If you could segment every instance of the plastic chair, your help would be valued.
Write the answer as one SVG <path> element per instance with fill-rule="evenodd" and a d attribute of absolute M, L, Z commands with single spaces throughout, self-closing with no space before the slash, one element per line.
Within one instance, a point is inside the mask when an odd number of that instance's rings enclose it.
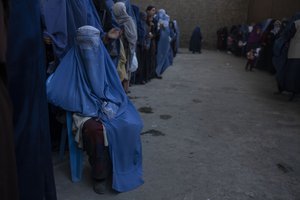
<path fill-rule="evenodd" d="M 66 112 L 66 125 L 62 129 L 59 156 L 62 161 L 64 158 L 65 150 L 65 146 L 67 137 L 68 137 L 69 151 L 70 168 L 71 174 L 71 178 L 72 182 L 78 182 L 81 180 L 83 168 L 83 150 L 77 147 L 77 143 L 75 142 L 74 137 L 72 131 L 72 113 L 67 111 Z"/>

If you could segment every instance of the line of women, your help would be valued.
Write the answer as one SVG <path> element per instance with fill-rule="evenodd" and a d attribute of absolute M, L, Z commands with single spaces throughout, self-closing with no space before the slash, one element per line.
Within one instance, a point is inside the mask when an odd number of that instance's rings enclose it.
<path fill-rule="evenodd" d="M 155 77 L 160 77 L 165 70 L 170 66 L 177 51 L 178 43 L 178 29 L 175 21 L 171 27 L 170 18 L 163 9 L 156 13 L 155 7 L 149 6 L 146 13 L 140 11 L 138 7 L 131 4 L 129 0 L 118 1 L 108 0 L 30 0 L 22 2 L 15 0 L 1 0 L 0 24 L 5 28 L 0 30 L 1 60 L 1 94 L 0 99 L 3 103 L 0 120 L 1 124 L 7 126 L 6 134 L 1 132 L 1 149 L 6 148 L 1 152 L 5 160 L 1 159 L 1 189 L 3 199 L 43 199 L 52 200 L 57 199 L 52 165 L 50 135 L 49 130 L 55 128 L 51 120 L 49 128 L 49 117 L 54 120 L 66 111 L 71 112 L 73 116 L 73 129 L 78 146 L 87 151 L 91 168 L 91 172 L 94 183 L 94 191 L 101 194 L 105 191 L 107 186 L 119 192 L 124 192 L 132 190 L 143 184 L 142 149 L 140 136 L 143 126 L 142 119 L 127 95 L 130 83 L 144 83 Z"/>
<path fill-rule="evenodd" d="M 159 77 L 171 63 L 170 59 L 173 55 L 170 46 L 169 19 L 165 11 L 161 10 L 156 14 L 148 9 L 148 18 L 158 21 L 158 29 L 151 32 L 151 25 L 147 25 L 147 17 L 144 12 L 140 12 L 138 7 L 130 4 L 130 1 L 114 1 L 90 0 L 82 1 L 67 0 L 65 1 L 45 1 L 42 5 L 42 11 L 44 22 L 44 32 L 45 38 L 51 45 L 48 51 L 49 70 L 50 74 L 47 80 L 47 93 L 48 101 L 54 106 L 73 113 L 73 126 L 76 131 L 75 139 L 80 147 L 87 151 L 92 170 L 93 188 L 96 193 L 102 194 L 106 191 L 108 183 L 112 181 L 110 187 L 119 192 L 124 192 L 134 189 L 143 184 L 142 161 L 142 155 L 140 135 L 143 125 L 141 118 L 133 105 L 127 96 L 130 84 L 143 81 L 147 81 L 155 74 Z M 148 35 L 159 35 L 158 41 Z M 160 52 L 160 58 L 156 52 Z M 167 53 L 162 51 L 167 49 Z"/>
<path fill-rule="evenodd" d="M 145 84 L 153 78 L 162 78 L 162 75 L 167 68 L 173 64 L 173 58 L 175 57 L 178 50 L 179 40 L 179 31 L 178 26 L 176 20 L 171 21 L 169 16 L 164 9 L 161 9 L 156 12 L 156 8 L 150 5 L 146 8 L 146 12 L 136 12 L 138 16 L 136 17 L 137 21 L 138 32 L 138 36 L 136 52 L 138 63 L 138 67 L 137 71 L 133 73 L 133 79 L 130 81 L 134 84 Z"/>
<path fill-rule="evenodd" d="M 260 23 L 248 25 L 233 25 L 228 32 L 227 26 L 220 28 L 217 32 L 217 48 L 220 50 L 225 50 L 229 53 L 239 56 L 246 56 L 247 53 L 253 53 L 255 58 L 253 64 L 255 68 L 266 70 L 272 74 L 275 74 L 279 92 L 288 92 L 292 94 L 291 99 L 300 91 L 300 33 L 299 24 L 300 14 L 297 13 L 289 19 L 278 20 L 272 19 L 268 19 Z"/>

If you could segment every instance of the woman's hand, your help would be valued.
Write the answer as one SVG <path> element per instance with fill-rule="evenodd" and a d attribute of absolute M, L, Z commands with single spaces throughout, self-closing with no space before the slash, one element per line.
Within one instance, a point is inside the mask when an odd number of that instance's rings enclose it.
<path fill-rule="evenodd" d="M 121 33 L 120 29 L 116 28 L 111 28 L 113 29 L 109 30 L 108 34 L 107 32 L 107 37 L 110 39 L 118 39 L 120 37 Z"/>
<path fill-rule="evenodd" d="M 50 37 L 44 36 L 44 38 L 43 39 L 45 44 L 50 45 L 52 44 L 52 41 Z"/>

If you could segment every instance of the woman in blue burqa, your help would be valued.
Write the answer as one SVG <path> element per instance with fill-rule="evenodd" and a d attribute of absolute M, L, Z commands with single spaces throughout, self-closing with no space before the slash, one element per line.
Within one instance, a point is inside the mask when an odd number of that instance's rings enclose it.
<path fill-rule="evenodd" d="M 194 30 L 190 39 L 189 48 L 189 50 L 193 52 L 193 53 L 197 52 L 201 53 L 202 45 L 202 35 L 201 30 L 199 26 L 197 26 Z"/>
<path fill-rule="evenodd" d="M 55 72 L 47 79 L 47 93 L 49 102 L 66 110 L 77 114 L 77 116 L 92 118 L 99 121 L 103 124 L 108 142 L 110 156 L 112 163 L 112 188 L 117 191 L 122 192 L 131 190 L 143 184 L 142 173 L 142 156 L 140 134 L 143 125 L 140 116 L 133 105 L 128 98 L 123 89 L 115 67 L 100 38 L 102 31 L 101 27 L 83 26 L 77 30 L 74 40 L 74 44 L 64 57 Z M 99 21 L 98 17 L 94 14 L 93 7 L 89 8 L 93 10 L 88 10 L 90 20 Z"/>
<path fill-rule="evenodd" d="M 170 18 L 166 13 L 165 9 L 160 9 L 158 12 L 156 18 L 157 16 L 158 26 L 159 38 L 157 46 L 156 60 L 157 64 L 156 65 L 156 76 L 157 78 L 161 78 L 161 76 L 166 69 L 171 65 L 170 56 L 170 54 L 172 54 L 170 43 L 170 31 L 169 24 Z"/>
<path fill-rule="evenodd" d="M 101 23 L 96 10 L 93 4 L 92 0 L 79 1 L 79 0 L 50 0 L 46 1 L 41 1 L 41 9 L 42 21 L 44 25 L 44 37 L 48 37 L 51 38 L 54 54 L 56 58 L 60 61 L 74 44 L 75 40 L 74 40 L 76 33 L 76 29 L 84 25 L 89 25 L 97 27 L 101 27 Z M 101 33 L 101 37 L 105 36 L 103 30 Z"/>

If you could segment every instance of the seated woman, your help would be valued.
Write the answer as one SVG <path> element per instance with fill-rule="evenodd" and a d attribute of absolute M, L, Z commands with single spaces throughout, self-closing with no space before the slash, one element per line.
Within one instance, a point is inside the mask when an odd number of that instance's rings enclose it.
<path fill-rule="evenodd" d="M 98 183 L 105 181 L 109 175 L 109 172 L 104 172 L 109 166 L 109 160 L 105 155 L 105 151 L 109 150 L 112 166 L 112 188 L 119 192 L 123 192 L 131 190 L 143 184 L 142 173 L 142 158 L 140 134 L 143 125 L 140 116 L 122 88 L 116 69 L 100 38 L 100 31 L 94 27 L 90 26 L 83 26 L 78 29 L 74 46 L 67 53 L 54 73 L 47 79 L 47 93 L 49 102 L 66 110 L 76 113 L 77 121 L 82 121 L 83 133 L 79 131 L 79 140 L 86 144 L 85 148 L 89 155 L 93 170 L 94 188 L 97 193 L 104 193 Z M 108 148 L 105 148 L 104 138 L 107 138 Z M 95 133 L 100 133 L 96 138 L 91 134 Z M 101 165 L 101 161 L 105 161 L 105 165 Z M 101 136 L 102 130 L 106 137 Z M 97 155 L 103 155 L 99 159 Z M 101 166 L 105 167 L 101 172 Z"/>

